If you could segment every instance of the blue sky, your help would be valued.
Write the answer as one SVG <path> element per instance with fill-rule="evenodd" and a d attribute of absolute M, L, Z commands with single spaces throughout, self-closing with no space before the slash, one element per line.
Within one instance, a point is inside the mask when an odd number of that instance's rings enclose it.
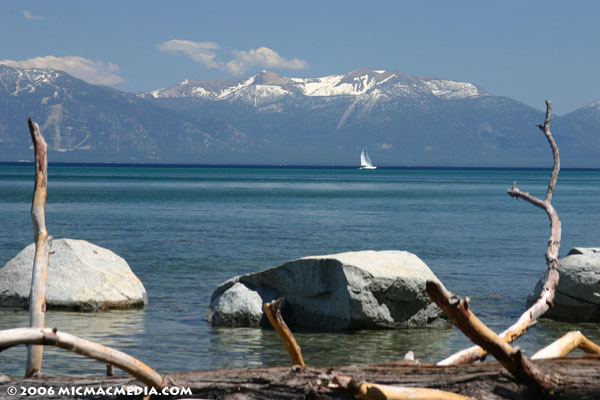
<path fill-rule="evenodd" d="M 497 95 L 507 96 L 544 110 L 544 98 L 552 99 L 556 114 L 564 114 L 600 99 L 600 2 L 590 1 L 369 1 L 230 1 L 226 0 L 212 1 L 51 1 L 3 0 L 0 5 L 0 62 L 20 66 L 52 66 L 64 69 L 90 82 L 101 83 L 129 92 L 146 91 L 174 85 L 187 78 L 200 80 L 248 76 L 266 68 L 288 77 L 316 77 L 348 72 L 363 67 L 401 71 L 412 75 L 437 77 L 472 82 Z"/>

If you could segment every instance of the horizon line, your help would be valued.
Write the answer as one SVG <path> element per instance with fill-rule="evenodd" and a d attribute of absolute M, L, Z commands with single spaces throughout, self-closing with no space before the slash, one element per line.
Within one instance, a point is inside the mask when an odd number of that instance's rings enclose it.
<path fill-rule="evenodd" d="M 277 169 L 322 169 L 359 170 L 359 166 L 353 165 L 288 164 L 218 164 L 196 163 L 146 163 L 108 162 L 104 163 L 100 162 L 49 162 L 48 166 L 67 167 L 117 167 L 140 168 L 228 168 L 233 169 L 238 168 Z M 496 170 L 539 171 L 551 171 L 553 167 L 515 166 L 445 166 L 425 165 L 421 166 L 415 165 L 381 165 L 375 170 Z M 35 166 L 35 161 L 0 161 L 0 166 Z M 600 171 L 600 167 L 561 167 L 561 170 L 572 171 Z"/>

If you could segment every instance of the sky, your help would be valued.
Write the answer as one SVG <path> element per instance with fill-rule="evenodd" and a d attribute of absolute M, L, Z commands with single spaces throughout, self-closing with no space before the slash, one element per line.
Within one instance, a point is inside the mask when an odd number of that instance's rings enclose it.
<path fill-rule="evenodd" d="M 201 1 L 105 0 L 101 1 L 59 0 L 3 0 L 0 4 L 0 63 L 20 67 L 45 67 L 63 70 L 91 83 L 103 84 L 128 92 L 141 92 L 172 86 L 186 79 L 229 79 L 249 76 L 266 68 L 287 77 L 308 78 L 347 73 L 363 67 L 379 70 L 395 70 L 417 76 L 428 76 L 474 83 L 494 95 L 511 97 L 541 110 L 545 109 L 544 99 L 552 99 L 555 114 L 563 115 L 600 99 L 600 2 L 572 0 L 490 1 L 356 1 L 352 0 L 254 1 Z"/>

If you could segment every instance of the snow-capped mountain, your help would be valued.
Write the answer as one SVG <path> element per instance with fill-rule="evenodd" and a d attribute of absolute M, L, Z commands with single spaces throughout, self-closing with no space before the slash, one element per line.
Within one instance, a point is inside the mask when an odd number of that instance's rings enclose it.
<path fill-rule="evenodd" d="M 210 116 L 211 120 L 225 121 L 255 140 L 255 145 L 277 156 L 273 161 L 279 163 L 328 163 L 334 154 L 339 163 L 351 163 L 361 147 L 367 145 L 373 158 L 389 164 L 438 165 L 545 165 L 548 155 L 545 141 L 526 131 L 534 124 L 543 120 L 543 112 L 507 98 L 494 96 L 472 83 L 437 78 L 412 76 L 398 71 L 360 69 L 349 73 L 316 78 L 288 78 L 267 70 L 242 79 L 208 81 L 186 80 L 172 87 L 144 93 L 140 96 L 187 117 Z M 583 165 L 567 147 L 562 151 L 565 156 L 572 155 L 574 164 Z M 569 137 L 577 135 L 570 127 L 563 140 L 574 143 Z M 600 148 L 600 143 L 594 143 L 593 148 Z M 261 157 L 266 163 L 271 157 Z"/>
<path fill-rule="evenodd" d="M 574 111 L 571 113 L 566 115 L 565 117 L 570 118 L 576 119 L 580 121 L 588 121 L 594 123 L 598 123 L 600 120 L 600 99 L 579 109 Z"/>
<path fill-rule="evenodd" d="M 334 75 L 318 78 L 288 78 L 269 71 L 264 71 L 252 77 L 234 80 L 200 81 L 187 79 L 175 86 L 144 93 L 141 97 L 162 98 L 197 98 L 215 100 L 244 101 L 249 104 L 258 105 L 281 100 L 286 97 L 302 96 L 311 97 L 354 97 L 365 96 L 381 98 L 432 96 L 447 99 L 470 98 L 488 95 L 484 90 L 470 83 L 432 78 L 419 78 L 396 71 L 360 69 L 347 74 Z"/>
<path fill-rule="evenodd" d="M 0 65 L 0 161 L 32 160 L 27 124 L 27 118 L 32 117 L 40 126 L 47 142 L 51 160 L 69 162 L 157 162 L 180 159 L 184 162 L 198 162 L 199 155 L 210 149 L 216 153 L 235 151 L 230 144 L 237 148 L 244 140 L 243 134 L 224 126 L 219 126 L 218 134 L 214 136 L 203 130 L 195 120 L 181 116 L 147 101 L 134 94 L 122 92 L 111 88 L 89 84 L 61 71 L 38 69 L 21 69 Z"/>
<path fill-rule="evenodd" d="M 76 162 L 104 162 L 357 165 L 361 148 L 366 146 L 375 165 L 494 166 L 550 166 L 551 159 L 546 141 L 535 127 L 535 123 L 543 121 L 544 112 L 511 99 L 490 94 L 474 84 L 443 79 L 414 77 L 400 72 L 362 69 L 347 74 L 313 78 L 288 78 L 266 71 L 250 77 L 234 80 L 199 81 L 187 80 L 173 87 L 140 94 L 126 93 L 107 87 L 88 84 L 63 72 L 50 70 L 13 68 L 0 65 L 0 161 L 33 160 L 26 119 L 31 116 L 39 124 L 49 145 L 49 159 L 53 161 Z M 560 146 L 562 166 L 600 166 L 600 103 L 594 103 L 563 117 L 553 115 L 552 130 Z"/>

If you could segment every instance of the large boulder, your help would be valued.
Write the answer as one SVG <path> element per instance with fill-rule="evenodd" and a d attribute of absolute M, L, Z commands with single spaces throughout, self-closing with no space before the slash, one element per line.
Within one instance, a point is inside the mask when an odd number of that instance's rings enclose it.
<path fill-rule="evenodd" d="M 83 240 L 65 239 L 55 239 L 52 245 L 47 277 L 46 300 L 48 309 L 65 309 L 85 311 L 94 311 L 115 308 L 124 308 L 141 307 L 148 303 L 146 291 L 142 283 L 133 273 L 125 260 L 111 251 Z M 35 245 L 31 244 L 0 269 L 0 307 L 28 307 L 32 273 Z"/>
<path fill-rule="evenodd" d="M 577 322 L 600 322 L 600 248 L 573 248 L 567 256 L 559 260 L 559 280 L 554 301 L 554 307 L 550 308 L 544 316 L 555 320 Z M 527 299 L 527 307 L 531 306 L 539 297 L 543 283 L 546 279 L 547 273 L 544 273 Z"/>
<path fill-rule="evenodd" d="M 361 251 L 302 258 L 259 272 L 235 277 L 220 285 L 212 294 L 207 319 L 214 326 L 257 326 L 266 324 L 261 305 L 283 296 L 286 300 L 283 311 L 287 324 L 293 327 L 322 330 L 429 327 L 446 325 L 445 320 L 441 316 L 441 310 L 426 296 L 425 285 L 427 280 L 439 281 L 423 261 L 413 254 L 403 251 Z"/>

